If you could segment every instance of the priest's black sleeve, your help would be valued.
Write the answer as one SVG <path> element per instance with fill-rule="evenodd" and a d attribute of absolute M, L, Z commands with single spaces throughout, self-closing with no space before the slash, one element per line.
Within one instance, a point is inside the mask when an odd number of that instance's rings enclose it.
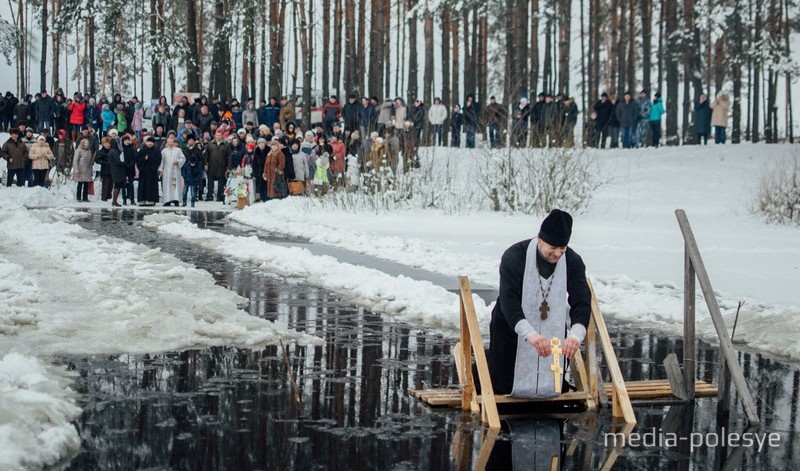
<path fill-rule="evenodd" d="M 506 321 L 512 331 L 516 324 L 525 317 L 521 304 L 523 283 L 527 252 L 531 240 L 527 240 L 515 244 L 505 251 L 502 257 L 500 265 L 500 278 L 498 300 L 499 305 Z"/>
<path fill-rule="evenodd" d="M 572 325 L 580 324 L 588 329 L 591 309 L 591 296 L 586 279 L 585 269 L 585 265 L 580 256 L 569 247 L 566 252 L 567 272 L 567 282 L 568 302 L 570 306 L 570 317 Z"/>

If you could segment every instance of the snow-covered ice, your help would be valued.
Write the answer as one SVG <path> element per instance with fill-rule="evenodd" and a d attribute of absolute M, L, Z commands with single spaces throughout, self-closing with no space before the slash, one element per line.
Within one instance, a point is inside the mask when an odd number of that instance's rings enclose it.
<path fill-rule="evenodd" d="M 348 301 L 359 304 L 377 313 L 389 313 L 414 324 L 453 329 L 459 325 L 459 307 L 457 295 L 427 281 L 414 280 L 405 276 L 393 276 L 374 269 L 339 261 L 333 257 L 314 255 L 306 249 L 297 247 L 283 247 L 260 240 L 254 236 L 234 236 L 200 228 L 185 220 L 176 221 L 177 215 L 146 215 L 144 221 L 145 226 L 157 228 L 161 232 L 193 242 L 203 247 L 220 253 L 230 258 L 257 265 L 272 274 L 298 280 L 336 292 Z M 488 307 L 477 295 L 473 296 L 479 319 L 484 325 L 488 325 Z"/>

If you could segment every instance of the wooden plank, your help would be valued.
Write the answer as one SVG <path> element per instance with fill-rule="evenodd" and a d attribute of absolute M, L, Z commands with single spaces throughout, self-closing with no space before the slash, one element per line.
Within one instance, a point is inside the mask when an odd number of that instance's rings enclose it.
<path fill-rule="evenodd" d="M 461 408 L 464 411 L 470 410 L 470 405 L 472 401 L 474 393 L 474 388 L 471 364 L 471 344 L 470 333 L 463 300 L 460 300 L 460 326 L 461 332 L 460 350 L 457 355 L 460 367 L 460 371 L 464 378 L 462 383 L 463 393 Z"/>
<path fill-rule="evenodd" d="M 589 381 L 589 389 L 594 401 L 595 405 L 599 404 L 599 365 L 597 353 L 596 336 L 596 329 L 592 318 L 590 317 L 586 338 L 586 351 Z"/>
<path fill-rule="evenodd" d="M 517 398 L 503 395 L 495 396 L 495 400 L 496 404 L 528 404 L 547 403 L 560 402 L 583 401 L 590 397 L 589 393 L 584 391 L 572 391 L 550 398 Z M 482 404 L 483 402 L 483 396 L 477 396 L 478 402 Z"/>
<path fill-rule="evenodd" d="M 627 392 L 624 379 L 618 364 L 616 357 L 604 319 L 600 311 L 596 296 L 591 282 L 587 277 L 587 282 L 592 298 L 592 315 L 595 321 L 598 336 L 605 355 L 608 369 L 609 370 L 614 388 L 614 396 L 617 400 L 618 407 L 616 416 L 622 416 L 626 423 L 636 423 L 635 416 Z M 612 403 L 612 414 L 614 409 Z"/>
<path fill-rule="evenodd" d="M 686 386 L 692 383 L 685 383 L 683 374 L 680 367 L 676 353 L 670 353 L 665 359 L 663 363 L 665 368 L 669 383 L 670 388 L 673 395 L 681 399 L 690 400 L 694 398 L 694 389 Z"/>
<path fill-rule="evenodd" d="M 748 388 L 725 325 L 717 300 L 686 214 L 683 210 L 679 209 L 675 212 L 685 241 L 687 250 L 709 310 L 727 366 L 730 371 L 731 379 L 736 388 L 749 422 L 754 426 L 760 424 L 757 409 Z"/>
<path fill-rule="evenodd" d="M 683 350 L 683 368 L 684 384 L 688 385 L 693 383 L 695 378 L 696 366 L 695 307 L 696 289 L 695 280 L 695 270 L 690 258 L 688 244 L 685 244 L 684 257 L 684 327 Z M 692 400 L 694 396 L 693 392 L 690 387 L 686 394 L 686 399 Z"/>
<path fill-rule="evenodd" d="M 489 371 L 477 318 L 475 311 L 469 279 L 464 276 L 459 277 L 461 303 L 464 310 L 469 331 L 470 341 L 475 358 L 482 391 L 482 396 L 485 400 L 482 409 L 485 415 L 485 422 L 488 422 L 490 430 L 500 430 L 500 423 L 496 405 L 494 392 Z"/>

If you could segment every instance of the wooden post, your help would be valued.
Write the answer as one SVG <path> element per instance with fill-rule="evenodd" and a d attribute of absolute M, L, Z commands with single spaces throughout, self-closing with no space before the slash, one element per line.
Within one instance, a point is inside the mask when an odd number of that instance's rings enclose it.
<path fill-rule="evenodd" d="M 481 382 L 482 414 L 483 422 L 488 424 L 490 429 L 495 430 L 500 430 L 500 425 L 499 416 L 484 349 L 477 318 L 475 311 L 469 279 L 464 276 L 459 277 L 461 302 L 469 332 L 470 341 L 474 355 L 480 382 Z"/>
<path fill-rule="evenodd" d="M 749 391 L 726 328 L 720 309 L 687 217 L 684 211 L 679 209 L 675 212 L 682 232 L 690 261 L 694 269 L 708 307 L 719 341 L 722 354 L 733 383 L 736 388 L 748 419 L 751 425 L 759 425 L 760 421 L 755 404 Z"/>
<path fill-rule="evenodd" d="M 589 382 L 589 390 L 593 398 L 595 405 L 599 404 L 599 364 L 597 354 L 596 332 L 593 317 L 590 317 L 586 338 L 586 347 Z"/>
<path fill-rule="evenodd" d="M 613 387 L 612 410 L 612 415 L 616 417 L 623 417 L 626 423 L 631 424 L 635 424 L 636 420 L 624 380 L 608 332 L 604 319 L 600 311 L 596 296 L 591 282 L 587 277 L 587 282 L 591 295 L 592 317 L 594 318 L 598 336 L 599 336 L 611 378 Z"/>
<path fill-rule="evenodd" d="M 684 328 L 683 351 L 683 373 L 687 396 L 686 399 L 694 401 L 695 395 L 696 348 L 695 329 L 695 271 L 690 257 L 688 244 L 685 244 L 684 263 Z"/>
<path fill-rule="evenodd" d="M 473 398 L 474 390 L 473 378 L 471 364 L 471 345 L 470 334 L 463 299 L 463 292 L 460 296 L 460 317 L 461 339 L 460 346 L 462 350 L 460 360 L 462 362 L 464 381 L 462 399 L 462 410 L 466 411 L 470 410 L 470 404 Z"/>

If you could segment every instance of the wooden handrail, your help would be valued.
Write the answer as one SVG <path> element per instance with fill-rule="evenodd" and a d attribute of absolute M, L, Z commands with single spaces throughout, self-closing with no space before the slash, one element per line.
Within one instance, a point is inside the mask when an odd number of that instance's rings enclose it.
<path fill-rule="evenodd" d="M 685 211 L 678 209 L 675 213 L 684 239 L 687 256 L 696 276 L 702 291 L 717 333 L 727 374 L 730 374 L 749 421 L 753 425 L 759 425 L 760 421 L 756 407 L 748 388 L 729 336 L 715 295 Z M 685 369 L 692 367 L 692 379 L 694 376 L 694 365 L 684 365 Z M 723 383 L 725 378 L 720 378 Z"/>

